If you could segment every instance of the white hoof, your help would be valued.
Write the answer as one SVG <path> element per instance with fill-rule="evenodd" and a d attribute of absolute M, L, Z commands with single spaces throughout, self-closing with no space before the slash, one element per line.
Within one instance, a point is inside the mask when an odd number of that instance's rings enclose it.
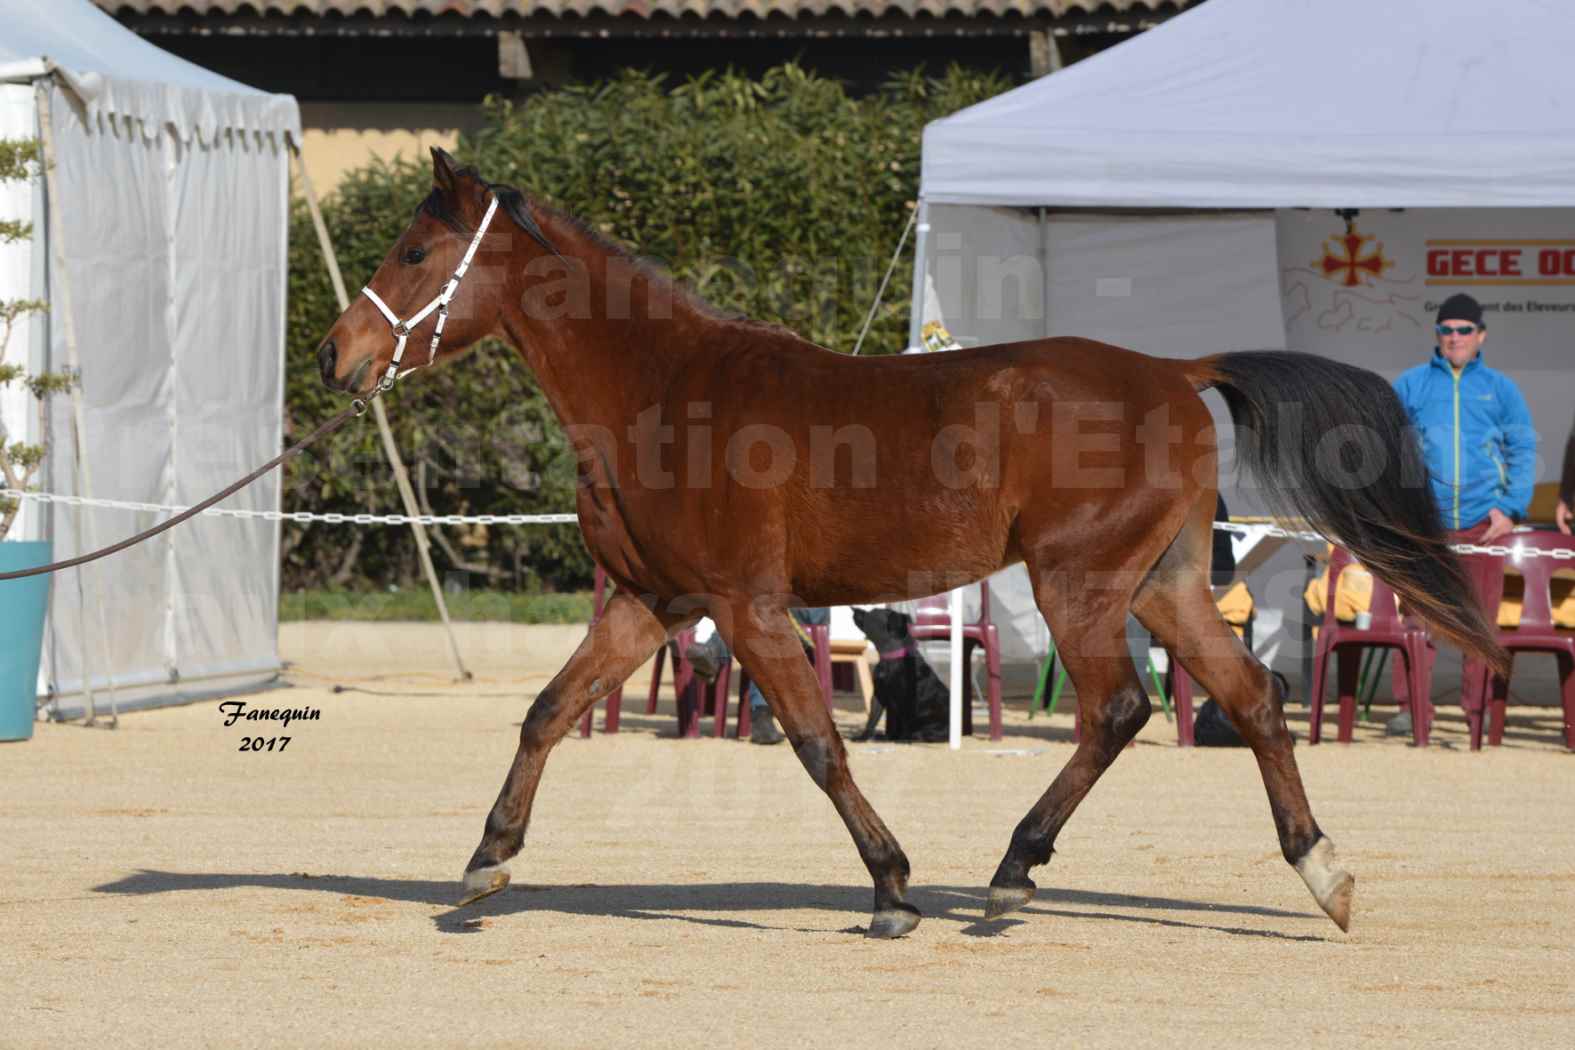
<path fill-rule="evenodd" d="M 1336 865 L 1333 846 L 1329 839 L 1321 836 L 1315 844 L 1294 866 L 1319 904 L 1340 929 L 1348 932 L 1354 891 L 1354 877 Z"/>
<path fill-rule="evenodd" d="M 497 865 L 470 870 L 465 873 L 462 884 L 463 894 L 458 906 L 463 907 L 505 889 L 510 881 L 510 874 L 507 865 Z"/>

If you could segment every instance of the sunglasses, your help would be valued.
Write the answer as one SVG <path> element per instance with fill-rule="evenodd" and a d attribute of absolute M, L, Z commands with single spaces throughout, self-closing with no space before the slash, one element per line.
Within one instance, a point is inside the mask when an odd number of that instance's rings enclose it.
<path fill-rule="evenodd" d="M 1477 326 L 1468 324 L 1455 326 L 1444 324 L 1434 326 L 1438 335 L 1452 335 L 1469 336 L 1475 334 L 1478 330 Z"/>

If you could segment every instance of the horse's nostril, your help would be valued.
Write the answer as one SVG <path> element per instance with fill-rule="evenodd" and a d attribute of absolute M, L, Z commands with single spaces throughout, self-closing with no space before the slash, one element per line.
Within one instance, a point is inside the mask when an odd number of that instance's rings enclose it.
<path fill-rule="evenodd" d="M 336 360 L 336 347 L 333 339 L 328 339 L 321 345 L 317 354 L 322 374 L 326 380 L 333 376 Z"/>

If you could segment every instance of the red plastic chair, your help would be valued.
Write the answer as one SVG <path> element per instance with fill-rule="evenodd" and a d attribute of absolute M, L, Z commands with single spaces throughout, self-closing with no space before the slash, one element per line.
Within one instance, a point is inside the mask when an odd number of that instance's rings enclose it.
<path fill-rule="evenodd" d="M 1497 641 L 1513 655 L 1518 652 L 1551 652 L 1556 656 L 1560 675 L 1566 748 L 1575 749 L 1575 630 L 1558 627 L 1552 619 L 1551 584 L 1554 572 L 1571 564 L 1548 557 L 1520 555 L 1521 550 L 1551 551 L 1575 549 L 1575 542 L 1559 533 L 1534 532 L 1512 536 L 1510 545 L 1516 551 L 1510 557 L 1524 579 L 1524 595 L 1520 623 L 1517 628 L 1498 630 Z M 1508 678 L 1494 675 L 1489 702 L 1489 744 L 1499 746 L 1502 740 L 1508 691 Z M 1473 727 L 1471 746 L 1475 750 L 1481 746 L 1482 725 L 1480 717 Z"/>
<path fill-rule="evenodd" d="M 1176 722 L 1178 747 L 1191 747 L 1195 745 L 1192 677 L 1171 651 L 1166 649 L 1169 667 L 1170 698 L 1173 704 Z"/>
<path fill-rule="evenodd" d="M 983 579 L 980 583 L 980 614 L 976 621 L 963 624 L 963 706 L 964 732 L 972 734 L 971 703 L 972 685 L 969 660 L 974 646 L 984 646 L 988 681 L 988 698 L 991 741 L 1002 740 L 1001 669 L 999 630 L 990 620 L 990 594 L 988 581 Z M 951 625 L 948 595 L 940 595 L 919 600 L 910 633 L 916 641 L 950 639 Z M 829 665 L 828 661 L 827 684 L 829 690 Z"/>
<path fill-rule="evenodd" d="M 1308 743 L 1320 743 L 1328 662 L 1331 655 L 1337 657 L 1338 681 L 1338 741 L 1346 744 L 1352 740 L 1361 652 L 1372 647 L 1398 649 L 1405 664 L 1411 708 L 1414 744 L 1421 747 L 1427 746 L 1432 716 L 1430 697 L 1431 672 L 1426 631 L 1400 617 L 1393 591 L 1375 576 L 1370 604 L 1371 626 L 1364 630 L 1336 619 L 1336 595 L 1340 574 L 1357 563 L 1345 549 L 1336 547 L 1330 557 L 1326 606 L 1315 650 Z"/>
<path fill-rule="evenodd" d="M 698 738 L 700 734 L 699 724 L 702 713 L 713 718 L 713 737 L 723 738 L 726 732 L 728 697 L 732 663 L 731 657 L 719 670 L 715 680 L 707 684 L 695 674 L 692 665 L 682 655 L 694 641 L 696 632 L 690 628 L 675 635 L 670 644 L 673 650 L 674 686 L 677 702 L 680 736 L 687 738 Z M 653 676 L 653 691 L 657 681 Z"/>
<path fill-rule="evenodd" d="M 1177 660 L 1174 653 L 1166 648 L 1169 669 L 1170 698 L 1174 706 L 1179 747 L 1195 746 L 1194 722 L 1193 683 L 1192 677 L 1181 662 Z M 1250 651 L 1253 645 L 1252 634 L 1254 615 L 1250 612 L 1244 625 L 1235 629 Z"/>
<path fill-rule="evenodd" d="M 594 626 L 604 612 L 609 593 L 609 581 L 601 568 L 597 565 L 594 574 L 593 614 L 588 626 Z M 604 731 L 610 735 L 618 732 L 621 710 L 622 686 L 609 695 L 605 702 Z M 580 732 L 582 737 L 591 737 L 594 708 L 593 704 L 581 719 Z"/>
<path fill-rule="evenodd" d="M 834 709 L 830 649 L 829 624 L 800 625 L 809 636 L 813 647 L 813 663 L 828 711 Z M 752 729 L 752 714 L 748 700 L 748 688 L 751 680 L 747 671 L 741 665 L 737 695 L 736 735 L 739 739 L 748 738 Z M 718 679 L 722 715 L 716 733 L 719 737 L 725 735 L 725 721 L 730 669 L 725 669 Z"/>
<path fill-rule="evenodd" d="M 657 651 L 648 697 L 647 715 L 656 711 L 663 666 L 669 646 L 673 649 L 674 685 L 678 703 L 678 715 L 680 736 L 699 737 L 700 705 L 696 704 L 690 687 L 700 685 L 689 664 L 681 655 L 694 640 L 694 631 L 688 630 L 680 633 Z M 715 736 L 723 735 L 726 719 L 727 669 L 724 669 L 707 698 L 706 710 L 716 719 Z M 599 565 L 594 572 L 593 626 L 604 611 L 610 588 L 608 579 Z M 606 699 L 604 731 L 610 734 L 618 732 L 621 711 L 622 691 L 621 686 Z M 581 718 L 580 731 L 582 738 L 591 736 L 594 706 Z"/>

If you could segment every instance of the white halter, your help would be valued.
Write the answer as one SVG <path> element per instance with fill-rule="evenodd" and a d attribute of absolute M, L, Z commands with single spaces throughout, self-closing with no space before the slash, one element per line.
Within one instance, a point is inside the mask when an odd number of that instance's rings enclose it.
<path fill-rule="evenodd" d="M 362 288 L 362 294 L 368 297 L 391 325 L 397 343 L 390 363 L 378 386 L 379 392 L 391 389 L 396 379 L 401 378 L 422 365 L 401 370 L 400 366 L 407 340 L 412 330 L 421 323 L 435 310 L 437 314 L 436 324 L 430 345 L 428 361 L 423 364 L 428 366 L 435 360 L 448 314 L 449 305 L 472 261 L 498 207 L 498 199 L 494 195 L 460 263 L 439 294 L 425 306 L 406 321 L 401 322 L 383 300 L 368 286 Z"/>

